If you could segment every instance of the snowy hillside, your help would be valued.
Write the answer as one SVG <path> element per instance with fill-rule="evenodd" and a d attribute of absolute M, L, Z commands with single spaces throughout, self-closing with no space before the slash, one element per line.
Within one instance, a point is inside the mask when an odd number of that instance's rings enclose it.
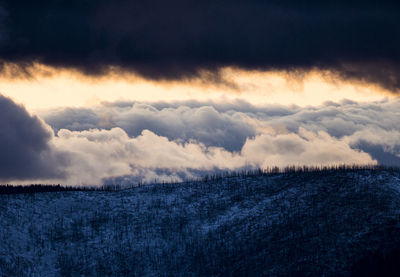
<path fill-rule="evenodd" d="M 0 276 L 222 276 L 332 276 L 353 274 L 361 276 L 384 270 L 391 270 L 400 245 L 400 172 L 396 170 L 354 170 L 260 175 L 217 179 L 212 181 L 149 185 L 117 192 L 98 191 L 74 192 L 55 192 L 28 194 L 0 195 Z"/>

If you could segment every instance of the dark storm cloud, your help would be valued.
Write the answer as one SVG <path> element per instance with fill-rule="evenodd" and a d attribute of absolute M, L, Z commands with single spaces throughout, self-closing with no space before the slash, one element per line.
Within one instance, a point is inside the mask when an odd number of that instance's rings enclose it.
<path fill-rule="evenodd" d="M 37 1 L 3 0 L 1 13 L 0 54 L 3 61 L 17 63 L 23 68 L 35 61 L 58 67 L 75 68 L 87 74 L 100 74 L 105 72 L 109 65 L 136 72 L 151 79 L 179 79 L 197 76 L 204 69 L 215 73 L 221 66 L 237 66 L 244 69 L 289 70 L 327 69 L 337 73 L 344 78 L 375 83 L 394 91 L 400 89 L 400 21 L 398 17 L 400 6 L 398 1 L 246 1 L 215 1 L 175 0 L 171 1 L 151 0 L 147 1 L 63 0 L 43 0 Z M 207 75 L 214 81 L 218 81 L 218 75 Z"/>
<path fill-rule="evenodd" d="M 0 181 L 17 180 L 60 177 L 62 175 L 57 166 L 62 164 L 63 158 L 57 154 L 52 152 L 48 144 L 52 137 L 52 132 L 40 121 L 38 117 L 29 115 L 25 108 L 16 104 L 10 99 L 0 95 Z"/>

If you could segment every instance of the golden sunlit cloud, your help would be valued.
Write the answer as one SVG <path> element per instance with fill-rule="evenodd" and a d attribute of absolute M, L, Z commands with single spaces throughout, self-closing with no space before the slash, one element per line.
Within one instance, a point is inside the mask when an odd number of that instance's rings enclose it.
<path fill-rule="evenodd" d="M 207 73 L 195 79 L 174 81 L 158 81 L 148 80 L 130 73 L 123 72 L 111 68 L 106 75 L 92 77 L 83 75 L 75 70 L 57 69 L 35 63 L 27 72 L 20 73 L 11 64 L 0 79 L 0 92 L 27 106 L 31 110 L 68 106 L 78 107 L 95 105 L 105 101 L 144 101 L 148 102 L 159 101 L 212 100 L 217 101 L 222 100 L 227 101 L 235 99 L 245 100 L 255 105 L 270 104 L 290 105 L 294 104 L 299 106 L 318 105 L 326 101 L 339 101 L 345 98 L 356 101 L 376 101 L 386 97 L 395 97 L 379 87 L 368 84 L 340 80 L 337 76 L 326 72 L 315 71 L 298 74 L 279 71 L 247 71 L 234 68 L 223 68 L 219 73 L 218 81 L 209 81 Z"/>

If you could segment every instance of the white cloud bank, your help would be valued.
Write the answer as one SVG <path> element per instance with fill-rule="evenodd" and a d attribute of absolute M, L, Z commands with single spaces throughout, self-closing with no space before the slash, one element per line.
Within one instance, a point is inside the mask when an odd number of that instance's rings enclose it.
<path fill-rule="evenodd" d="M 182 174 L 187 177 L 196 177 L 195 171 L 233 170 L 248 167 L 255 168 L 273 166 L 300 165 L 326 165 L 346 163 L 355 164 L 371 164 L 375 161 L 366 153 L 353 149 L 343 140 L 337 139 L 324 132 L 314 133 L 301 128 L 298 134 L 291 133 L 271 135 L 266 133 L 247 139 L 240 152 L 231 152 L 221 147 L 206 146 L 195 141 L 184 142 L 178 141 L 173 141 L 145 129 L 138 137 L 130 138 L 125 131 L 118 127 L 110 130 L 69 131 L 63 128 L 53 140 L 55 151 L 69 151 L 70 165 L 65 169 L 68 173 L 67 184 L 101 184 L 104 179 L 121 176 L 137 177 L 129 180 L 138 180 L 146 182 L 151 182 L 155 180 L 182 180 Z"/>
<path fill-rule="evenodd" d="M 56 132 L 48 144 L 54 153 L 62 153 L 64 162 L 62 166 L 65 178 L 56 180 L 61 183 L 73 185 L 97 185 L 106 182 L 129 182 L 163 180 L 181 180 L 189 177 L 197 177 L 206 172 L 247 168 L 296 165 L 369 164 L 379 163 L 400 166 L 400 99 L 361 103 L 349 101 L 337 103 L 329 102 L 317 107 L 277 106 L 256 107 L 242 101 L 223 103 L 193 101 L 170 103 L 139 103 L 131 102 L 107 103 L 91 109 L 69 108 L 44 112 L 40 115 Z"/>

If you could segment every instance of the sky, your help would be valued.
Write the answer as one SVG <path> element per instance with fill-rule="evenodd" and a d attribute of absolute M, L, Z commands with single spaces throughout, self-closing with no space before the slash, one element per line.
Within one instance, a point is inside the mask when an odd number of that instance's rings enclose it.
<path fill-rule="evenodd" d="M 400 6 L 397 1 L 274 1 L 206 1 L 68 0 L 1 0 L 0 9 L 0 182 L 17 184 L 36 183 L 59 183 L 67 185 L 93 185 L 163 181 L 181 181 L 223 171 L 300 165 L 374 164 L 400 166 L 400 51 L 400 21 L 398 17 Z"/>

